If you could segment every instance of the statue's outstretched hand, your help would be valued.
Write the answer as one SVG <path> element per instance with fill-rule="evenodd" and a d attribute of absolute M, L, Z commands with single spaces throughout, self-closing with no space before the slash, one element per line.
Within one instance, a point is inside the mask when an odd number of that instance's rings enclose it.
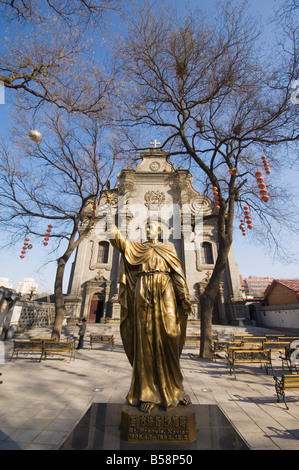
<path fill-rule="evenodd" d="M 106 215 L 107 227 L 107 231 L 110 232 L 114 229 L 115 224 L 114 223 L 114 217 L 112 213 L 110 207 Z"/>

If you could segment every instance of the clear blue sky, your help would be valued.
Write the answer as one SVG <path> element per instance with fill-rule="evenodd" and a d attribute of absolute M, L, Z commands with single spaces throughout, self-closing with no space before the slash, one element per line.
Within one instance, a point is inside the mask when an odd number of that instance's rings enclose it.
<path fill-rule="evenodd" d="M 58 256 L 58 253 L 51 253 L 51 242 L 47 248 L 43 247 L 41 239 L 36 242 L 32 236 L 33 248 L 22 261 L 19 257 L 22 246 L 22 242 L 18 242 L 14 247 L 0 247 L 0 277 L 8 278 L 15 288 L 18 281 L 22 281 L 26 277 L 32 277 L 38 285 L 39 292 L 46 291 L 53 291 L 53 287 L 56 269 L 56 264 L 55 260 Z M 262 247 L 258 247 L 247 237 L 243 237 L 238 229 L 236 230 L 234 244 L 235 257 L 238 265 L 240 274 L 244 277 L 253 276 L 270 276 L 276 278 L 299 278 L 299 266 L 297 261 L 285 264 L 282 260 L 273 259 L 274 251 Z M 251 12 L 259 17 L 262 15 L 266 20 L 273 12 L 274 7 L 284 2 L 277 0 L 249 0 L 249 5 Z M 9 108 L 7 104 L 0 104 L 0 135 L 7 133 L 7 124 L 10 113 Z M 218 2 L 215 0 L 189 0 L 190 7 L 197 6 L 202 7 L 213 12 Z M 289 240 L 296 252 L 299 252 L 299 237 Z M 171 4 L 181 9 L 183 6 L 183 0 L 171 0 Z M 288 174 L 294 181 L 298 181 L 298 171 L 293 172 Z M 70 263 L 67 270 L 65 285 L 65 292 L 67 287 L 68 276 L 71 265 Z M 2 238 L 0 233 L 0 245 Z"/>

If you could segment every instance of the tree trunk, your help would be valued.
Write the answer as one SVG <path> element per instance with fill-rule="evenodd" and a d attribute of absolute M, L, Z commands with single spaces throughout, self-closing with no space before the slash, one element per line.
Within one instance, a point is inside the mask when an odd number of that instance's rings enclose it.
<path fill-rule="evenodd" d="M 54 323 L 51 337 L 58 341 L 60 340 L 61 330 L 62 330 L 62 326 L 66 311 L 63 293 L 63 280 L 66 263 L 67 261 L 64 256 L 58 259 L 58 265 L 56 275 L 54 291 L 55 297 L 55 319 Z"/>
<path fill-rule="evenodd" d="M 213 310 L 214 300 L 206 296 L 206 294 L 203 294 L 200 299 L 200 307 L 201 331 L 200 354 L 200 358 L 208 358 L 208 359 L 212 358 L 212 316 Z"/>
<path fill-rule="evenodd" d="M 201 334 L 200 357 L 211 359 L 212 357 L 212 348 L 213 344 L 212 339 L 212 319 L 214 303 L 217 297 L 225 269 L 229 253 L 232 243 L 232 234 L 233 206 L 229 217 L 226 221 L 225 218 L 225 213 L 219 214 L 218 225 L 218 239 L 219 243 L 218 254 L 214 270 L 204 292 L 200 297 L 201 317 Z"/>
<path fill-rule="evenodd" d="M 66 251 L 63 256 L 58 259 L 58 263 L 56 275 L 54 288 L 55 302 L 55 318 L 51 337 L 58 341 L 60 340 L 62 326 L 66 311 L 64 298 L 63 291 L 63 282 L 65 267 L 69 259 L 74 251 L 89 232 L 90 228 L 90 224 L 87 225 L 84 230 L 82 230 L 77 240 L 75 242 L 75 238 L 78 231 L 78 227 L 81 216 L 80 212 L 78 217 L 75 221 L 72 233 Z"/>

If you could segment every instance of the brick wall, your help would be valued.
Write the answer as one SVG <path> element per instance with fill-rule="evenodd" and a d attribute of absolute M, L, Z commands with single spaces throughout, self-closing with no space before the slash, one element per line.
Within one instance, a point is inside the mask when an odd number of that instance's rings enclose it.
<path fill-rule="evenodd" d="M 287 304 L 296 303 L 297 301 L 295 292 L 288 288 L 282 285 L 277 283 L 273 288 L 271 292 L 268 296 L 268 301 L 269 305 L 274 305 Z"/>

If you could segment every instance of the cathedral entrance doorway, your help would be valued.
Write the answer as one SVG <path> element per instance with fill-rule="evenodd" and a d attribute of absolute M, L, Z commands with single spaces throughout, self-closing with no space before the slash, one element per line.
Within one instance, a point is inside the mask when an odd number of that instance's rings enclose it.
<path fill-rule="evenodd" d="M 88 322 L 91 323 L 100 323 L 101 319 L 102 317 L 103 319 L 104 309 L 104 301 L 101 295 L 99 294 L 94 294 L 91 300 L 89 313 L 88 318 Z"/>

